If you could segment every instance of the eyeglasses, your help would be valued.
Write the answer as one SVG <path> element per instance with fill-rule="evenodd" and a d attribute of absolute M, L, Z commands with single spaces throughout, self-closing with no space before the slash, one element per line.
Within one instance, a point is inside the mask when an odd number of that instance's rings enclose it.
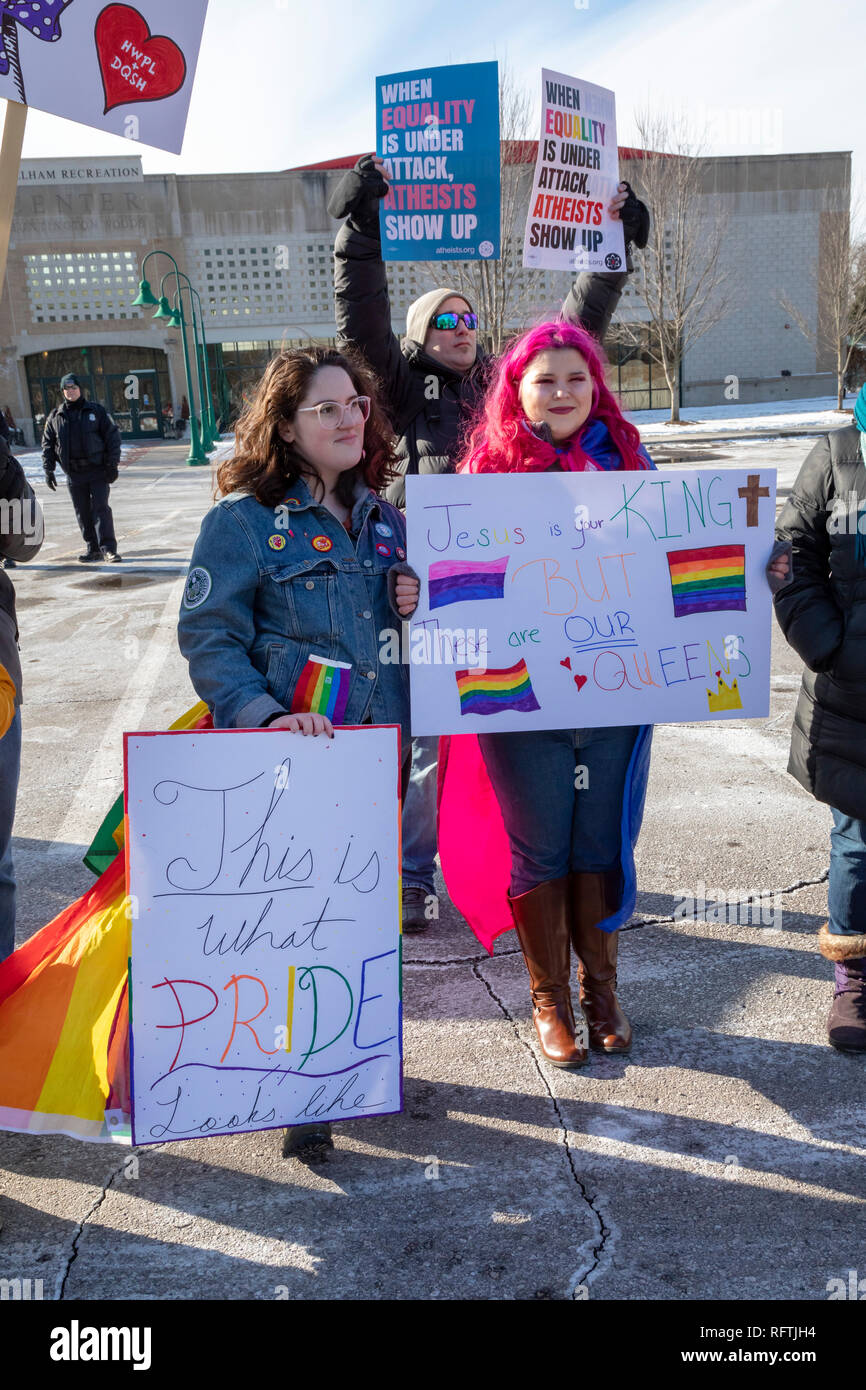
<path fill-rule="evenodd" d="M 462 313 L 446 312 L 435 315 L 430 322 L 430 327 L 443 331 L 455 331 L 461 319 L 469 330 L 477 330 L 478 322 L 478 316 L 474 312 L 468 311 Z"/>
<path fill-rule="evenodd" d="M 317 412 L 319 423 L 324 429 L 334 431 L 341 427 L 347 413 L 353 416 L 356 411 L 360 414 L 362 420 L 366 422 L 370 416 L 371 398 L 364 396 L 357 396 L 344 405 L 330 401 L 322 402 L 314 406 L 299 408 L 296 413 L 303 413 L 313 411 Z"/>

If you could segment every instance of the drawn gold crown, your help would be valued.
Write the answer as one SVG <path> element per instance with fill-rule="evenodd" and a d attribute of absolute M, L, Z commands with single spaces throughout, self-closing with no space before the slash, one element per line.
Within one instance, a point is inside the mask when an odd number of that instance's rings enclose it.
<path fill-rule="evenodd" d="M 726 710 L 743 708 L 736 678 L 730 687 L 722 679 L 721 674 L 717 672 L 718 682 L 717 692 L 715 693 L 707 689 L 709 712 L 718 712 Z"/>

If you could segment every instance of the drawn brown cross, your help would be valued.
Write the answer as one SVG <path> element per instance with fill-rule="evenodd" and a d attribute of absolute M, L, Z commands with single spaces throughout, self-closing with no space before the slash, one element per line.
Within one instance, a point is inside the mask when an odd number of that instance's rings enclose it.
<path fill-rule="evenodd" d="M 759 486 L 760 479 L 758 475 L 748 475 L 747 486 L 738 488 L 738 496 L 747 501 L 747 527 L 757 527 L 759 523 L 759 499 L 764 497 L 769 498 L 770 494 L 769 488 Z"/>

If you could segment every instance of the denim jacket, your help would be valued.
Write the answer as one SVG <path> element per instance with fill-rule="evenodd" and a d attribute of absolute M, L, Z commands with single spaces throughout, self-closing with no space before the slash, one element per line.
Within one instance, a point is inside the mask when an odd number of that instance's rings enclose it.
<path fill-rule="evenodd" d="M 331 512 L 315 501 L 304 482 L 295 482 L 278 508 L 265 506 L 249 494 L 237 492 L 219 501 L 205 516 L 192 555 L 179 619 L 179 644 L 197 694 L 211 708 L 216 728 L 255 728 L 291 708 L 293 694 L 311 655 L 350 664 L 348 701 L 340 723 L 400 723 L 404 755 L 410 741 L 408 672 L 404 663 L 379 663 L 380 634 L 384 628 L 400 633 L 400 619 L 390 607 L 388 571 L 411 572 L 405 564 L 406 525 L 401 513 L 361 483 L 357 489 L 351 518 L 355 540 Z"/>

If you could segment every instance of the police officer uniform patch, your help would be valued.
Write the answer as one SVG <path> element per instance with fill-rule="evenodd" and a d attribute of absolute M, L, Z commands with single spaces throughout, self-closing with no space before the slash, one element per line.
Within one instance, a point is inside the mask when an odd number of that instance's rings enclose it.
<path fill-rule="evenodd" d="M 187 609 L 194 609 L 201 605 L 207 598 L 212 588 L 212 578 L 210 573 L 206 568 L 198 566 L 189 571 L 183 598 L 183 606 Z"/>

